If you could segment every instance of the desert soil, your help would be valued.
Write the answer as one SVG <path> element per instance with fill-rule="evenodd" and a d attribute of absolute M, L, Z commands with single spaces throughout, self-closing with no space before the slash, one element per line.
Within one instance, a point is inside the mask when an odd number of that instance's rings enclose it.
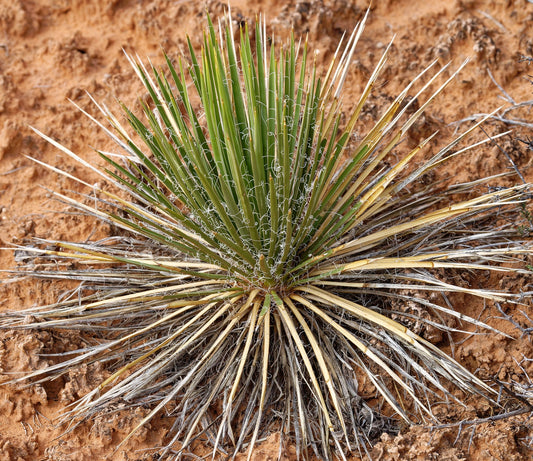
<path fill-rule="evenodd" d="M 134 108 L 144 94 L 123 53 L 123 49 L 162 63 L 161 47 L 173 56 L 185 51 L 187 33 L 198 47 L 207 9 L 215 18 L 222 14 L 225 4 L 217 1 L 199 2 L 191 0 L 0 0 L 0 246 L 25 243 L 36 237 L 78 241 L 108 235 L 110 228 L 78 215 L 60 213 L 66 206 L 51 200 L 50 189 L 61 192 L 81 190 L 78 185 L 29 160 L 27 156 L 64 168 L 92 184 L 100 178 L 68 159 L 29 129 L 31 125 L 68 146 L 89 162 L 100 162 L 92 148 L 113 149 L 109 140 L 67 100 L 91 111 L 87 91 L 99 101 L 116 108 L 116 97 Z M 437 129 L 440 134 L 428 152 L 447 141 L 456 129 L 465 129 L 470 123 L 452 124 L 474 114 L 489 113 L 503 105 L 499 113 L 505 121 L 488 120 L 483 129 L 490 135 L 513 129 L 495 145 L 489 143 L 441 169 L 435 179 L 459 181 L 518 170 L 528 182 L 533 182 L 533 151 L 526 142 L 533 137 L 531 103 L 505 110 L 533 99 L 533 65 L 523 58 L 533 56 L 533 2 L 525 0 L 382 0 L 373 2 L 369 22 L 358 49 L 344 100 L 348 109 L 388 42 L 395 36 L 389 59 L 371 103 L 365 109 L 363 120 L 375 122 L 383 106 L 430 62 L 437 58 L 439 67 L 451 60 L 454 69 L 469 57 L 469 63 L 415 127 L 405 143 L 413 144 Z M 124 411 L 89 422 L 68 433 L 53 423 L 62 410 L 100 381 L 106 370 L 93 367 L 75 370 L 65 380 L 31 386 L 9 385 L 0 386 L 0 461 L 45 460 L 55 461 L 139 460 L 156 459 L 148 449 L 160 445 L 170 424 L 163 415 L 116 452 L 116 445 L 143 415 Z M 403 427 L 398 435 L 382 434 L 371 454 L 375 460 L 528 460 L 533 456 L 533 422 L 525 415 L 459 428 Z M 526 399 L 533 395 L 532 334 L 533 307 L 529 306 L 509 312 L 517 326 L 503 319 L 493 306 L 483 306 L 468 297 L 453 298 L 456 310 L 479 317 L 514 336 L 515 340 L 494 334 L 455 338 L 454 357 L 484 378 L 497 379 L 519 389 Z M 307 34 L 311 49 L 316 49 L 319 67 L 328 61 L 344 31 L 350 30 L 363 15 L 368 2 L 359 0 L 319 0 L 308 2 L 289 0 L 230 0 L 234 21 L 254 20 L 259 13 L 265 13 L 269 30 L 282 40 L 293 27 L 297 35 Z M 77 333 L 20 332 L 2 332 L 0 347 L 0 371 L 5 382 L 12 372 L 29 371 L 46 365 L 48 358 L 42 354 L 72 349 L 81 342 Z M 18 309 L 55 301 L 65 287 L 60 282 L 11 279 L 5 274 L 0 283 L 1 310 Z M 444 406 L 435 409 L 443 424 L 492 416 L 491 409 L 470 398 L 467 408 Z M 473 282 L 490 288 L 531 291 L 531 279 L 521 276 L 506 276 Z M 274 434 L 256 449 L 254 460 L 276 459 L 279 453 Z M 17 267 L 13 251 L 0 252 L 0 269 L 5 271 Z M 490 181 L 491 188 L 520 182 L 516 175 Z M 295 460 L 292 447 L 286 447 L 281 459 Z M 486 135 L 478 130 L 469 141 L 482 140 Z M 206 448 L 198 444 L 196 455 L 205 455 Z"/>

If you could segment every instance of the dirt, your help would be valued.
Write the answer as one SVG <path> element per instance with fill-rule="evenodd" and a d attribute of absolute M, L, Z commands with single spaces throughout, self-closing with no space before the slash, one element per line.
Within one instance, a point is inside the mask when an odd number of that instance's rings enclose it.
<path fill-rule="evenodd" d="M 50 199 L 50 188 L 60 192 L 81 190 L 79 185 L 33 162 L 27 156 L 63 168 L 91 184 L 101 180 L 92 172 L 72 162 L 31 130 L 30 125 L 58 140 L 89 162 L 100 162 L 92 147 L 111 150 L 112 144 L 70 101 L 93 113 L 87 93 L 115 108 L 117 98 L 134 108 L 143 92 L 123 53 L 123 49 L 162 63 L 161 47 L 173 56 L 185 51 L 187 33 L 198 47 L 207 9 L 215 18 L 222 14 L 226 3 L 159 0 L 0 0 L 0 246 L 20 244 L 36 237 L 78 241 L 108 235 L 112 229 L 79 215 L 61 214 L 64 206 Z M 495 145 L 490 143 L 442 169 L 433 180 L 461 181 L 518 169 L 527 182 L 533 182 L 533 151 L 527 140 L 533 138 L 531 104 L 503 113 L 506 108 L 533 99 L 533 65 L 523 58 L 533 56 L 533 2 L 525 0 L 455 0 L 430 2 L 426 0 L 386 0 L 373 2 L 368 24 L 359 45 L 345 95 L 347 111 L 385 48 L 394 35 L 394 43 L 376 92 L 363 114 L 362 121 L 375 121 L 381 108 L 435 58 L 440 66 L 449 61 L 453 70 L 469 57 L 468 65 L 430 108 L 408 137 L 409 145 L 438 129 L 440 134 L 427 153 L 450 138 L 456 128 L 465 129 L 469 122 L 455 123 L 473 114 L 489 113 L 501 106 L 504 121 L 488 120 L 483 129 L 491 135 L 513 129 Z M 37 384 L 33 386 L 9 385 L 0 386 L 0 461 L 61 460 L 153 460 L 150 448 L 160 446 L 171 423 L 162 415 L 117 451 L 117 444 L 143 416 L 142 412 L 125 410 L 104 415 L 69 432 L 53 423 L 59 414 L 107 375 L 104 367 L 93 366 L 78 370 L 59 382 Z M 467 407 L 443 405 L 435 409 L 443 424 L 453 424 L 436 430 L 421 426 L 403 428 L 398 435 L 383 434 L 371 453 L 375 460 L 529 460 L 533 455 L 533 425 L 526 414 L 459 429 L 457 422 L 492 416 L 491 409 L 470 396 Z M 467 315 L 480 316 L 515 339 L 492 334 L 465 338 L 457 335 L 454 357 L 484 378 L 500 379 L 521 392 L 525 400 L 533 396 L 533 382 L 532 307 L 504 311 L 516 325 L 491 306 L 484 306 L 467 297 L 453 299 L 456 308 Z M 319 0 L 311 2 L 272 0 L 231 0 L 232 14 L 237 22 L 254 19 L 261 12 L 266 15 L 269 30 L 282 41 L 293 27 L 297 35 L 307 34 L 311 49 L 318 50 L 317 61 L 320 67 L 328 61 L 344 31 L 351 29 L 364 13 L 368 2 L 356 0 Z M 2 334 L 0 346 L 0 370 L 5 381 L 12 372 L 40 369 L 52 360 L 41 354 L 76 349 L 81 340 L 79 335 L 13 331 Z M 62 283 L 21 279 L 13 280 L 4 275 L 0 291 L 1 309 L 18 309 L 55 301 L 65 287 Z M 473 281 L 465 274 L 463 283 L 515 291 L 531 291 L 531 280 L 521 275 Z M 278 434 L 274 434 L 257 447 L 253 460 L 278 459 Z M 13 250 L 1 250 L 0 269 L 6 271 L 17 266 Z M 516 175 L 493 180 L 492 187 L 507 186 L 519 181 Z M 281 454 L 282 459 L 296 460 L 294 448 L 288 446 Z M 478 130 L 469 141 L 481 141 L 486 134 Z M 199 444 L 195 455 L 205 455 L 207 449 Z"/>

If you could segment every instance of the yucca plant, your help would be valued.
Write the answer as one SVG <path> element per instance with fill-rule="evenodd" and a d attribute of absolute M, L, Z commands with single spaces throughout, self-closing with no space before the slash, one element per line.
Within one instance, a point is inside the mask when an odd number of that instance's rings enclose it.
<path fill-rule="evenodd" d="M 299 457 L 313 453 L 324 459 L 363 449 L 394 414 L 408 422 L 433 422 L 432 403 L 458 399 L 457 388 L 492 400 L 497 395 L 491 387 L 423 337 L 424 327 L 455 331 L 445 321 L 451 318 L 490 330 L 482 321 L 463 315 L 447 303 L 446 293 L 460 293 L 498 302 L 518 300 L 517 295 L 455 284 L 448 275 L 460 271 L 528 271 L 515 263 L 531 250 L 511 225 L 494 225 L 494 211 L 504 218 L 526 201 L 529 185 L 520 185 L 473 196 L 478 185 L 490 184 L 494 177 L 447 187 L 419 182 L 426 173 L 482 144 L 457 147 L 477 124 L 439 150 L 429 161 L 414 164 L 415 155 L 431 141 L 431 136 L 399 160 L 391 154 L 416 120 L 456 74 L 437 86 L 448 65 L 430 75 L 437 63 L 424 70 L 386 109 L 379 120 L 354 141 L 360 114 L 387 60 L 385 51 L 351 113 L 343 119 L 342 88 L 367 16 L 335 53 L 326 74 L 321 78 L 304 44 L 291 39 L 280 49 L 267 37 L 265 24 L 257 23 L 253 41 L 247 27 L 241 28 L 237 45 L 230 15 L 216 29 L 209 18 L 200 55 L 189 42 L 190 57 L 173 62 L 167 55 L 164 70 L 128 57 L 149 94 L 140 116 L 123 106 L 130 129 L 106 107 L 95 103 L 110 124 L 94 120 L 120 147 L 121 153 L 102 153 L 103 169 L 88 163 L 45 134 L 41 136 L 116 186 L 116 193 L 94 187 L 53 166 L 45 166 L 96 191 L 98 199 L 83 200 L 56 194 L 66 204 L 122 229 L 125 234 L 84 243 L 47 240 L 27 248 L 41 258 L 42 270 L 28 269 L 31 276 L 82 281 L 85 294 L 47 306 L 3 314 L 2 328 L 79 329 L 105 336 L 77 353 L 24 378 L 54 379 L 83 363 L 106 362 L 111 375 L 69 408 L 64 420 L 83 420 L 120 402 L 151 407 L 138 429 L 163 410 L 176 417 L 165 453 L 179 458 L 199 435 L 221 453 L 234 454 L 247 447 L 250 453 L 259 439 L 275 429 L 295 443 Z M 371 405 L 360 396 L 359 388 L 365 380 L 374 388 L 378 403 Z M 415 85 L 421 86 L 411 101 L 426 99 L 414 113 L 407 98 Z M 416 332 L 406 326 L 423 325 Z"/>

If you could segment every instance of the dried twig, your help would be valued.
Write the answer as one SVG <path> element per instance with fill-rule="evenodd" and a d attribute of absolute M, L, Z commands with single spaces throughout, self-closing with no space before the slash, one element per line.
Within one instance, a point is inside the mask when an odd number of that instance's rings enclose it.
<path fill-rule="evenodd" d="M 426 426 L 428 429 L 437 430 L 448 428 L 453 428 L 458 427 L 461 432 L 464 427 L 471 426 L 478 426 L 482 424 L 499 421 L 524 414 L 528 413 L 533 412 L 533 408 L 530 404 L 528 407 L 522 407 L 518 409 L 500 414 L 484 418 L 480 418 L 471 420 L 465 420 L 452 423 L 440 424 Z"/>
<path fill-rule="evenodd" d="M 516 173 L 520 178 L 523 184 L 527 183 L 524 177 L 521 173 L 512 159 L 506 151 L 489 135 L 483 127 L 480 127 L 480 128 L 486 136 L 490 139 L 492 144 L 496 146 L 504 155 L 507 159 Z"/>

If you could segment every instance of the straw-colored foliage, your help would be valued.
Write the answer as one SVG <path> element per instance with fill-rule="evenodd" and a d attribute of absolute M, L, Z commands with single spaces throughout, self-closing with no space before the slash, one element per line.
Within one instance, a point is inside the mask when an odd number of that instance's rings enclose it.
<path fill-rule="evenodd" d="M 456 74 L 437 62 L 428 67 L 392 102 L 375 124 L 353 136 L 363 108 L 385 64 L 388 51 L 383 54 L 352 112 L 342 118 L 342 88 L 364 25 L 364 18 L 334 55 L 327 73 L 320 78 L 305 45 L 291 40 L 282 48 L 266 37 L 266 25 L 257 24 L 252 42 L 248 28 L 236 31 L 228 19 L 216 28 L 210 21 L 199 54 L 190 46 L 190 55 L 161 69 L 129 58 L 150 96 L 142 115 L 123 108 L 130 127 L 95 101 L 107 122 L 94 121 L 116 141 L 121 153 L 101 154 L 107 167 L 92 166 L 43 133 L 44 138 L 121 189 L 117 194 L 85 184 L 98 199 L 91 202 L 56 194 L 65 203 L 125 231 L 124 235 L 85 243 L 44 241 L 36 256 L 52 262 L 49 269 L 30 275 L 83 281 L 83 295 L 51 305 L 4 315 L 2 327 L 90 330 L 106 337 L 54 365 L 28 376 L 46 379 L 59 376 L 82 363 L 105 361 L 112 375 L 71 407 L 66 418 L 87 418 L 117 402 L 152 406 L 139 427 L 163 410 L 176 417 L 167 451 L 178 457 L 199 434 L 221 452 L 230 454 L 249 447 L 274 429 L 291 438 L 300 454 L 314 452 L 325 459 L 363 449 L 378 430 L 390 426 L 393 413 L 407 422 L 433 422 L 432 403 L 456 399 L 451 391 L 458 389 L 493 399 L 494 389 L 408 326 L 416 322 L 427 328 L 453 330 L 445 320 L 455 318 L 458 329 L 469 323 L 479 330 L 490 327 L 453 309 L 446 294 L 460 293 L 493 302 L 518 301 L 518 295 L 456 285 L 446 274 L 458 271 L 501 271 L 531 249 L 519 239 L 513 226 L 495 227 L 493 215 L 508 216 L 526 199 L 528 184 L 474 195 L 494 178 L 450 186 L 422 185 L 421 177 L 448 160 L 461 158 L 482 143 L 461 148 L 460 143 L 476 126 L 470 128 L 422 164 L 416 154 L 434 137 L 425 140 L 402 158 L 391 155 L 419 116 Z M 370 406 L 358 392 L 362 383 L 373 388 L 381 404 Z M 421 102 L 419 110 L 409 110 L 414 100 Z M 48 165 L 56 172 L 74 179 L 70 174 Z M 528 272 L 514 263 L 514 272 Z M 27 325 L 27 314 L 36 321 Z"/>

